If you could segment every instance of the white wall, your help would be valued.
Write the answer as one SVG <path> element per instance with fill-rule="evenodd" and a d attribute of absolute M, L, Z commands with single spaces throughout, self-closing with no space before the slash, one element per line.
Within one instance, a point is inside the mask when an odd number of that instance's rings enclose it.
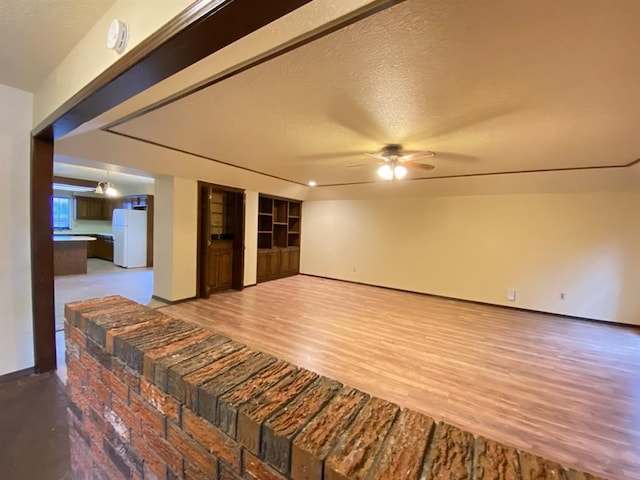
<path fill-rule="evenodd" d="M 193 180 L 171 177 L 160 177 L 156 179 L 154 205 L 154 284 L 153 295 L 169 301 L 195 297 L 197 284 L 196 273 L 197 231 L 197 182 Z"/>
<path fill-rule="evenodd" d="M 301 271 L 305 273 L 451 297 L 610 321 L 640 325 L 640 223 L 636 214 L 640 209 L 640 192 L 618 193 L 512 195 L 325 201 L 308 201 L 303 204 L 303 218 Z M 517 289 L 516 302 L 507 302 L 506 295 L 509 288 Z"/>
<path fill-rule="evenodd" d="M 0 223 L 2 227 L 0 238 L 0 376 L 34 366 L 32 325 L 30 269 L 30 235 L 29 214 L 30 196 L 29 192 L 30 134 L 32 119 L 32 94 L 23 91 L 0 85 Z"/>

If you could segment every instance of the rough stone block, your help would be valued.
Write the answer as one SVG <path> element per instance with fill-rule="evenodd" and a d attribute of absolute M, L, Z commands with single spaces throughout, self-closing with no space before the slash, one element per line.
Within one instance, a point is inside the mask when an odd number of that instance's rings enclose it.
<path fill-rule="evenodd" d="M 286 480 L 286 478 L 261 461 L 247 450 L 243 450 L 243 462 L 244 478 L 251 480 Z"/>
<path fill-rule="evenodd" d="M 93 311 L 98 311 L 100 312 L 108 308 L 123 306 L 130 307 L 136 304 L 130 300 L 120 296 L 108 296 L 110 297 L 99 298 L 87 300 L 72 302 L 65 304 L 64 311 L 64 316 L 69 323 L 84 332 L 86 329 L 82 316 L 84 314 L 89 314 Z"/>
<path fill-rule="evenodd" d="M 240 466 L 240 447 L 230 438 L 223 434 L 207 421 L 198 416 L 187 408 L 183 413 L 183 431 L 192 437 L 209 452 L 228 465 L 232 466 L 238 470 Z"/>
<path fill-rule="evenodd" d="M 563 468 L 558 464 L 530 454 L 525 452 L 519 452 L 519 457 L 522 475 L 522 480 L 568 480 L 567 475 Z"/>
<path fill-rule="evenodd" d="M 139 330 L 144 330 L 146 334 L 140 335 L 134 335 L 134 331 L 124 335 L 119 335 L 114 338 L 114 352 L 124 363 L 137 372 L 142 373 L 143 361 L 143 357 L 145 352 L 153 350 L 189 337 L 198 328 L 177 320 L 163 321 L 157 321 L 154 325 Z"/>
<path fill-rule="evenodd" d="M 146 353 L 143 362 L 143 373 L 146 378 L 167 393 L 168 387 L 168 370 L 172 367 L 208 351 L 214 347 L 221 345 L 230 341 L 227 337 L 213 334 L 209 332 L 202 332 L 182 340 Z"/>
<path fill-rule="evenodd" d="M 265 422 L 262 428 L 261 452 L 266 462 L 273 466 L 285 475 L 289 474 L 291 459 L 291 448 L 293 439 L 308 422 L 333 396 L 343 385 L 323 377 L 318 379 L 305 390 L 292 402 L 278 412 Z"/>
<path fill-rule="evenodd" d="M 287 404 L 317 378 L 317 374 L 304 369 L 298 369 L 283 378 L 272 388 L 253 398 L 241 406 L 238 411 L 237 426 L 237 439 L 243 446 L 256 455 L 260 454 L 262 423 L 273 414 Z"/>
<path fill-rule="evenodd" d="M 425 461 L 425 478 L 428 480 L 439 480 L 445 478 L 452 480 L 470 480 L 473 461 L 473 445 L 474 441 L 472 435 L 457 428 L 446 424 L 440 423 L 436 428 L 431 446 Z"/>
<path fill-rule="evenodd" d="M 295 480 L 322 480 L 324 461 L 337 442 L 344 430 L 351 422 L 369 398 L 367 394 L 351 388 L 344 388 L 334 396 L 328 404 L 303 429 L 293 442 L 292 455 L 291 477 Z"/>
<path fill-rule="evenodd" d="M 205 475 L 205 478 L 217 478 L 217 462 L 209 456 L 209 452 L 177 427 L 173 424 L 169 424 L 167 430 L 167 440 L 171 446 L 183 456 L 185 460 L 185 472 L 187 463 L 191 463 L 201 472 Z"/>
<path fill-rule="evenodd" d="M 209 378 L 208 374 L 210 369 L 215 372 L 221 366 L 216 364 L 223 359 L 234 361 L 239 357 L 247 356 L 250 351 L 242 344 L 231 341 L 215 347 L 208 351 L 172 366 L 168 371 L 168 392 L 181 403 L 193 406 L 193 396 L 195 393 L 195 387 Z M 189 396 L 189 403 L 186 402 Z"/>
<path fill-rule="evenodd" d="M 249 377 L 225 393 L 218 397 L 216 419 L 216 426 L 232 438 L 236 438 L 237 414 L 238 407 L 263 392 L 274 386 L 282 377 L 293 372 L 297 369 L 286 361 L 278 360 L 264 368 L 258 373 Z"/>
<path fill-rule="evenodd" d="M 85 324 L 86 332 L 86 336 L 111 353 L 111 342 L 107 340 L 107 332 L 113 329 L 119 332 L 123 332 L 157 320 L 163 318 L 167 318 L 163 314 L 147 309 L 140 305 L 128 303 L 106 310 L 96 310 L 88 313 L 84 313 L 81 317 Z"/>
<path fill-rule="evenodd" d="M 329 480 L 363 480 L 371 468 L 377 454 L 380 450 L 383 442 L 393 423 L 399 411 L 399 406 L 377 398 L 371 398 L 344 432 L 340 438 L 338 443 L 325 462 L 324 479 Z"/>
<path fill-rule="evenodd" d="M 255 352 L 242 361 L 230 366 L 216 375 L 211 379 L 200 385 L 197 390 L 196 402 L 193 410 L 203 417 L 208 419 L 212 424 L 216 424 L 217 404 L 218 397 L 262 370 L 275 361 L 275 358 L 263 353 Z"/>
<path fill-rule="evenodd" d="M 521 478 L 519 461 L 516 449 L 508 447 L 493 441 L 478 437 L 475 442 L 475 463 L 474 480 L 518 480 Z"/>
<path fill-rule="evenodd" d="M 425 453 L 434 424 L 433 419 L 424 415 L 404 408 L 400 413 L 380 451 L 367 478 L 371 480 L 392 480 L 396 479 L 417 480 L 421 474 Z"/>

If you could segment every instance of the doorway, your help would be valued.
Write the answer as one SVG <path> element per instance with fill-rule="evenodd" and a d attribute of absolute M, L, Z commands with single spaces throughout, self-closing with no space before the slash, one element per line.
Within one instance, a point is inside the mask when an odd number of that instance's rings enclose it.
<path fill-rule="evenodd" d="M 201 182 L 199 182 L 198 249 L 198 297 L 207 298 L 212 294 L 230 289 L 242 290 L 244 286 L 244 234 L 245 212 L 245 195 L 243 190 Z"/>

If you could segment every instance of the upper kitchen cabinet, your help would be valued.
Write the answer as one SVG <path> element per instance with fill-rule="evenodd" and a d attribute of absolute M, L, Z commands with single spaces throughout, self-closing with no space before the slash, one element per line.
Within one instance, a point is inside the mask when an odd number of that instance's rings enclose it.
<path fill-rule="evenodd" d="M 104 220 L 111 221 L 113 210 L 116 206 L 113 199 L 90 197 L 77 196 L 74 198 L 75 204 L 75 220 Z"/>

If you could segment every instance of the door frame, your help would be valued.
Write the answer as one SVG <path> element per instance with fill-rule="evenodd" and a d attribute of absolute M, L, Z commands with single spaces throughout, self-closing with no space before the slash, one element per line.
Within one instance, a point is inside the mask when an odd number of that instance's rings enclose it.
<path fill-rule="evenodd" d="M 233 252 L 232 283 L 232 289 L 240 291 L 244 289 L 244 267 L 246 200 L 245 190 L 206 182 L 198 181 L 198 205 L 197 236 L 198 240 L 197 251 L 197 267 L 196 271 L 197 285 L 197 298 L 209 298 L 207 287 L 208 281 L 207 274 L 209 259 L 208 243 L 209 239 L 207 234 L 209 227 L 209 210 L 208 193 L 211 189 L 227 193 L 235 193 L 236 209 L 236 215 L 234 223 L 239 231 L 234 237 Z"/>

